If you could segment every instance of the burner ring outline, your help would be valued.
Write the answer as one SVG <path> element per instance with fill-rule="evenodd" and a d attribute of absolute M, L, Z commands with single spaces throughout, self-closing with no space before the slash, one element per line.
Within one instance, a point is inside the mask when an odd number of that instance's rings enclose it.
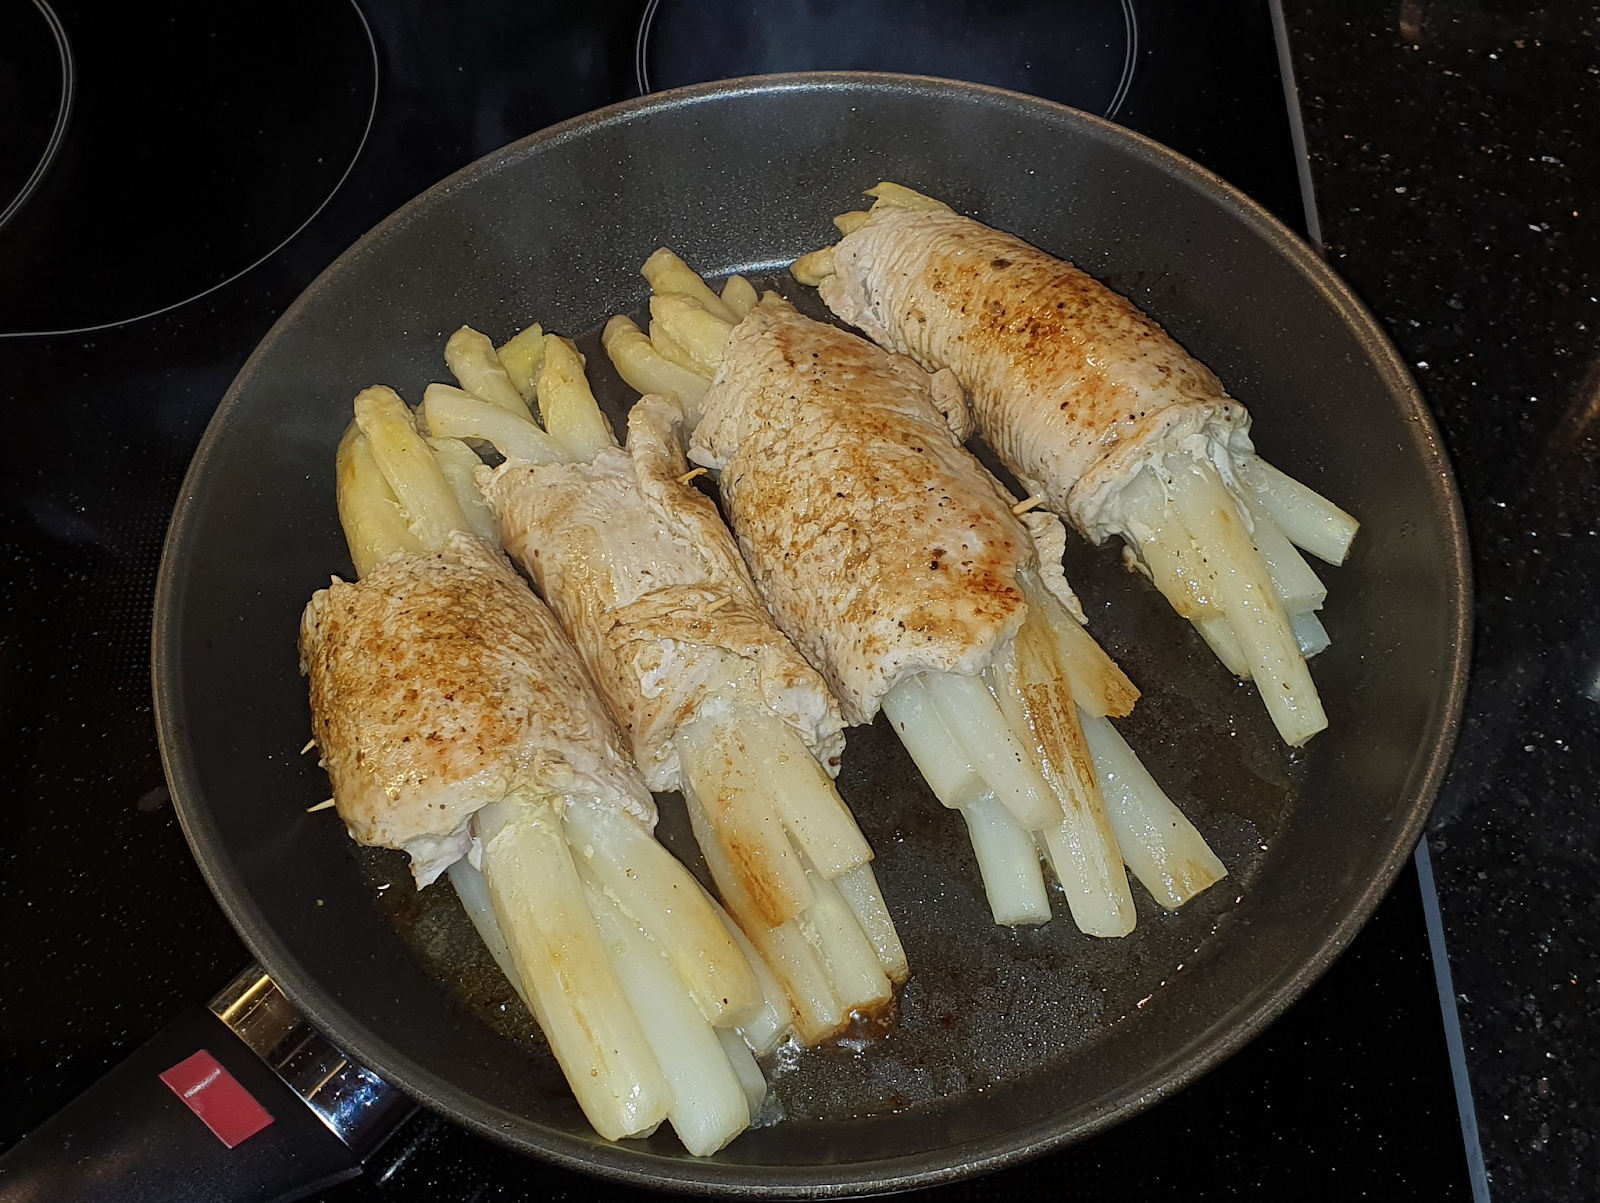
<path fill-rule="evenodd" d="M 1125 46 L 1123 70 L 1111 100 L 1101 116 L 1111 120 L 1125 102 L 1136 72 L 1139 36 L 1139 24 L 1133 0 L 1120 0 L 1124 20 Z M 651 31 L 661 0 L 649 0 L 641 17 L 635 44 L 635 66 L 637 87 L 641 97 L 654 91 L 649 80 L 647 47 Z"/>

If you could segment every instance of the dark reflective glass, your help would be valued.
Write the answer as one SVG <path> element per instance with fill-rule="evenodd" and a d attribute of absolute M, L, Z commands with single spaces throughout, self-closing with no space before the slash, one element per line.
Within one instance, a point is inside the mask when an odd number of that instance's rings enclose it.
<path fill-rule="evenodd" d="M 1056 0 L 692 0 L 661 0 L 651 6 L 641 30 L 640 63 L 641 87 L 652 90 L 735 76 L 806 70 L 878 70 L 962 79 L 1038 95 L 1095 113 L 1111 113 L 1125 94 L 1134 66 L 1136 31 L 1131 1 L 1085 0 L 1068 5 Z"/>
<path fill-rule="evenodd" d="M 0 332 L 80 328 L 133 318 L 182 302 L 246 269 L 291 236 L 324 203 L 352 163 L 367 129 L 375 83 L 374 54 L 363 20 L 352 4 L 301 0 L 216 6 L 193 0 L 156 7 L 67 1 L 56 7 L 75 61 L 78 88 L 65 140 L 35 193 L 0 233 Z M 29 68 L 3 71 L 37 94 L 43 86 Z M 37 61 L 41 53 L 30 45 L 20 56 L 4 51 L 4 62 Z"/>
<path fill-rule="evenodd" d="M 0 4 L 0 222 L 2 226 L 47 157 L 62 114 L 67 66 L 52 27 L 50 11 L 28 0 L 7 0 Z"/>

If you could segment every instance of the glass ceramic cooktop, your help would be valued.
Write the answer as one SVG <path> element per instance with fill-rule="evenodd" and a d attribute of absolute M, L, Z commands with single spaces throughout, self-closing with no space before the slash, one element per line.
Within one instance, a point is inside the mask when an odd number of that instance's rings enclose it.
<path fill-rule="evenodd" d="M 272 321 L 338 252 L 414 194 L 471 160 L 533 130 L 646 89 L 758 71 L 839 67 L 939 73 L 1036 93 L 1105 114 L 1202 162 L 1305 231 L 1307 212 L 1268 0 L 1199 6 L 1180 0 L 1085 0 L 1081 3 L 746 0 L 427 4 L 403 0 L 357 8 L 343 0 L 149 6 L 0 0 L 0 119 L 18 134 L 0 145 L 0 209 L 39 179 L 0 233 L 0 333 L 103 327 L 87 337 L 0 337 L 0 373 L 12 406 L 0 454 L 0 786 L 0 1074 L 0 1148 L 40 1122 L 189 1004 L 205 999 L 247 960 L 190 859 L 165 794 L 148 703 L 149 633 L 155 566 L 183 469 L 226 386 Z M 1075 1193 L 1222 1199 L 1327 1180 L 1345 1197 L 1463 1197 L 1467 1175 L 1423 910 L 1431 892 L 1410 869 L 1344 959 L 1259 1041 L 1189 1090 L 1109 1133 L 1025 1166 L 941 1192 L 946 1199 Z M 360 1179 L 325 1193 L 328 1201 L 623 1196 L 626 1192 L 528 1161 L 424 1113 L 409 1123 Z M 65 133 L 52 160 L 46 152 L 65 112 Z"/>

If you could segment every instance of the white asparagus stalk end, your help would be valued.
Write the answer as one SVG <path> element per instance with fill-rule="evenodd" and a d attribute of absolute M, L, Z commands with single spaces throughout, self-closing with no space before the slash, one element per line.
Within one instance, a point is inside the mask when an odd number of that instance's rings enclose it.
<path fill-rule="evenodd" d="M 586 378 L 584 359 L 570 340 L 548 334 L 544 337 L 544 356 L 536 384 L 537 401 L 546 433 L 573 461 L 590 462 L 600 451 L 617 445 L 612 427 L 599 409 Z"/>
<path fill-rule="evenodd" d="M 490 338 L 478 331 L 464 325 L 452 335 L 445 347 L 446 362 L 462 388 L 483 400 L 519 417 L 530 418 L 526 402 L 502 364 Z"/>
<path fill-rule="evenodd" d="M 730 325 L 737 324 L 742 315 L 711 289 L 704 279 L 668 248 L 663 247 L 654 252 L 642 267 L 641 272 L 649 282 L 655 294 L 677 293 L 691 298 L 709 313 Z"/>
<path fill-rule="evenodd" d="M 495 350 L 499 360 L 525 403 L 534 400 L 536 383 L 544 354 L 544 334 L 541 324 L 535 323 L 517 334 Z"/>
<path fill-rule="evenodd" d="M 410 527 L 398 501 L 374 458 L 369 441 L 353 421 L 339 444 L 336 461 L 336 495 L 340 521 L 358 577 L 363 577 L 395 557 L 421 554 L 425 549 Z"/>
<path fill-rule="evenodd" d="M 791 275 L 800 284 L 811 287 L 815 287 L 821 284 L 823 280 L 836 273 L 834 247 L 828 246 L 799 257 L 790 268 Z"/>
<path fill-rule="evenodd" d="M 453 531 L 468 529 L 467 522 L 431 450 L 416 429 L 415 416 L 395 392 L 386 386 L 375 386 L 358 393 L 354 403 L 356 423 L 369 441 L 375 461 L 406 515 L 410 529 L 426 550 L 435 551 L 443 547 Z"/>

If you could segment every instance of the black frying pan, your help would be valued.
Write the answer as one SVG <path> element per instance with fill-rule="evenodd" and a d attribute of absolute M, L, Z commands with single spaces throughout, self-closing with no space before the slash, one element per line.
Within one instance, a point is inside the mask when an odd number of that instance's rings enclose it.
<path fill-rule="evenodd" d="M 1434 425 L 1393 349 L 1350 291 L 1281 224 L 1201 168 L 1115 125 L 1042 101 L 970 85 L 882 75 L 813 75 L 729 82 L 650 97 L 558 125 L 472 165 L 405 207 L 339 259 L 280 320 L 235 381 L 194 460 L 169 535 L 157 600 L 154 680 L 162 745 L 177 811 L 211 887 L 261 964 L 323 1033 L 424 1104 L 481 1134 L 567 1165 L 636 1183 L 730 1194 L 842 1194 L 931 1183 L 981 1171 L 1092 1134 L 1184 1086 L 1260 1032 L 1330 964 L 1383 897 L 1418 836 L 1453 743 L 1468 662 L 1469 596 L 1462 516 Z M 707 1160 L 689 1159 L 669 1133 L 613 1146 L 590 1133 L 548 1055 L 505 1013 L 446 885 L 409 899 L 401 857 L 355 849 L 331 814 L 304 813 L 327 793 L 326 777 L 297 753 L 310 728 L 294 647 L 298 613 L 311 592 L 349 564 L 334 510 L 332 453 L 359 387 L 387 381 L 414 402 L 443 369 L 442 341 L 463 322 L 504 337 L 528 322 L 591 337 L 611 312 L 639 310 L 647 293 L 637 266 L 662 243 L 710 275 L 738 270 L 780 282 L 782 264 L 836 237 L 828 220 L 882 177 L 906 183 L 1076 262 L 1149 310 L 1252 409 L 1263 454 L 1355 512 L 1364 524 L 1349 564 L 1326 573 L 1333 648 L 1314 664 L 1332 726 L 1293 756 L 1280 747 L 1250 687 L 1237 686 L 1151 589 L 1121 571 L 1114 550 L 1073 545 L 1066 564 L 1098 635 L 1146 692 L 1125 734 L 1230 865 L 1234 875 L 1174 916 L 1140 896 L 1140 928 L 1126 941 L 1091 941 L 1064 919 L 1021 933 L 992 926 L 959 820 L 936 806 L 883 726 L 852 732 L 841 786 L 878 853 L 878 872 L 913 961 L 898 1032 L 866 1052 L 811 1053 L 774 1086 L 788 1117 Z M 592 342 L 585 344 L 602 403 L 617 417 L 631 399 Z M 670 800 L 663 805 L 665 838 L 684 845 Z"/>

